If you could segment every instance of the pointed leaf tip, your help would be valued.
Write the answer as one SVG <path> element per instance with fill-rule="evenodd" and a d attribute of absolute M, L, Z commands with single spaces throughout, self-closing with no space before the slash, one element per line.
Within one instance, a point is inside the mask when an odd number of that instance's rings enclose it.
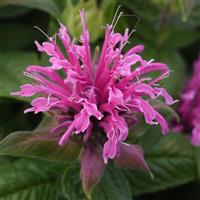
<path fill-rule="evenodd" d="M 99 148 L 101 147 L 87 147 L 82 150 L 80 159 L 81 165 L 80 177 L 81 177 L 83 188 L 85 193 L 89 200 L 90 198 L 91 200 L 91 193 L 93 188 L 100 180 L 105 168 L 105 165 L 103 161 L 102 154 L 102 149 Z"/>
<path fill-rule="evenodd" d="M 114 160 L 115 164 L 119 167 L 124 168 L 136 170 L 141 170 L 150 173 L 150 175 L 153 179 L 153 175 L 147 163 L 144 158 L 144 153 L 142 148 L 138 145 L 131 145 L 124 143 L 120 143 L 119 146 L 119 150 L 118 154 Z"/>

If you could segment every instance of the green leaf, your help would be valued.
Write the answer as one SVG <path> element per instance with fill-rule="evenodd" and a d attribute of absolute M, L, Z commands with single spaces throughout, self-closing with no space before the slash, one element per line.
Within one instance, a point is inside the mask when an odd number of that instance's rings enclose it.
<path fill-rule="evenodd" d="M 132 198 L 130 187 L 128 182 L 121 171 L 113 167 L 108 167 L 105 171 L 105 172 L 100 183 L 96 186 L 95 187 L 92 194 L 92 200 L 123 200 L 131 200 Z M 63 194 L 64 192 L 66 198 L 70 200 L 75 200 L 79 199 L 84 200 L 87 198 L 84 194 L 83 190 L 80 190 L 81 186 L 81 181 L 79 175 L 79 168 L 78 164 L 73 164 L 67 168 L 63 176 L 62 182 Z"/>
<path fill-rule="evenodd" d="M 144 43 L 155 51 L 155 50 L 160 52 L 165 51 L 174 50 L 182 48 L 191 44 L 198 40 L 200 38 L 200 34 L 199 31 L 194 29 L 195 28 L 189 25 L 190 24 L 185 24 L 179 20 L 179 24 L 177 21 L 176 24 L 167 24 L 159 30 L 157 28 L 155 25 L 155 21 L 154 23 L 148 21 L 144 21 L 137 26 L 137 33 L 133 39 L 132 39 L 134 43 L 136 38 L 138 43 Z"/>
<path fill-rule="evenodd" d="M 194 157 L 194 149 L 192 145 L 186 139 L 182 134 L 178 134 L 171 133 L 167 136 L 161 136 L 160 132 L 157 128 L 153 128 L 143 136 L 140 141 L 140 145 L 144 147 L 146 159 L 149 164 L 153 174 L 154 174 L 154 179 L 149 178 L 147 174 L 139 172 L 124 171 L 124 173 L 129 180 L 133 195 L 138 195 L 155 192 L 187 183 L 196 179 L 197 177 L 197 172 L 196 165 Z"/>
<path fill-rule="evenodd" d="M 186 46 L 189 45 L 194 42 L 200 38 L 200 32 L 192 30 L 179 29 L 175 30 L 171 29 L 169 35 L 169 37 L 164 41 L 162 45 L 163 45 L 165 49 L 172 49 L 170 50 L 181 48 Z"/>
<path fill-rule="evenodd" d="M 103 17 L 102 13 L 97 7 L 96 1 L 95 0 L 85 1 L 81 0 L 80 2 L 75 5 L 72 4 L 71 1 L 68 1 L 68 4 L 66 8 L 63 13 L 62 18 L 62 19 L 65 25 L 66 24 L 69 29 L 69 31 L 74 37 L 74 35 L 78 38 L 80 35 L 82 31 L 82 27 L 80 17 L 79 10 L 84 8 L 86 11 L 86 19 L 88 28 L 92 34 L 91 35 L 91 39 L 92 41 L 96 40 L 99 36 L 103 34 L 103 32 L 101 28 L 102 24 Z M 94 21 L 95 19 L 95 23 Z"/>
<path fill-rule="evenodd" d="M 198 175 L 198 179 L 200 179 L 200 147 L 195 147 L 195 156 L 197 168 Z"/>
<path fill-rule="evenodd" d="M 169 76 L 165 79 L 160 82 L 162 87 L 162 83 L 168 91 L 174 98 L 178 98 L 179 94 L 183 87 L 184 81 L 186 81 L 187 77 L 186 67 L 185 62 L 179 52 L 174 49 L 182 47 L 191 43 L 195 41 L 200 36 L 197 32 L 193 32 L 188 30 L 188 39 L 185 33 L 181 37 L 181 31 L 175 30 L 169 30 L 168 28 L 166 33 L 163 29 L 162 33 L 156 31 L 151 23 L 142 24 L 144 25 L 139 26 L 138 31 L 138 35 L 132 39 L 132 44 L 144 44 L 145 49 L 142 55 L 144 59 L 149 60 L 153 59 L 157 62 L 167 63 L 171 72 Z M 177 44 L 174 38 L 171 42 L 169 38 L 179 32 L 179 36 L 175 36 L 181 38 L 177 40 Z M 158 73 L 152 74 L 158 76 Z M 179 78 L 177 78 L 177 73 L 178 75 Z"/>
<path fill-rule="evenodd" d="M 22 131 L 11 133 L 0 142 L 0 155 L 25 156 L 23 157 L 35 157 L 47 160 L 58 161 L 62 161 L 66 162 L 69 161 L 73 161 L 78 157 L 80 150 L 80 145 L 74 142 L 70 141 L 62 147 L 61 148 L 58 144 L 59 137 L 56 137 L 52 135 L 50 135 L 50 129 L 56 125 L 56 122 L 51 119 L 52 118 L 48 118 L 34 131 Z"/>
<path fill-rule="evenodd" d="M 144 1 L 146 2 L 139 0 L 134 0 L 134 4 L 132 0 L 120 0 L 121 4 L 127 8 L 132 11 L 132 13 L 136 14 L 147 20 L 152 21 L 156 20 L 159 14 L 159 9 L 155 6 L 154 5 L 152 1 Z"/>
<path fill-rule="evenodd" d="M 60 175 L 63 173 L 64 165 L 47 162 L 42 161 L 34 159 L 19 159 L 14 162 L 1 163 L 0 170 L 0 200 L 17 200 L 21 199 L 26 200 L 46 200 L 44 199 L 53 200 L 59 200 L 62 198 L 60 188 Z"/>
<path fill-rule="evenodd" d="M 76 200 L 78 199 L 85 200 L 87 199 L 83 191 L 81 181 L 79 174 L 80 173 L 80 169 L 78 163 L 75 163 L 68 165 L 62 177 L 62 181 L 61 181 L 63 193 L 65 197 L 69 200 Z"/>
<path fill-rule="evenodd" d="M 3 6 L 1 7 L 0 8 L 0 18 L 12 18 L 20 16 L 28 12 L 29 10 L 29 8 L 17 6 Z"/>
<path fill-rule="evenodd" d="M 30 28 L 23 25 L 19 23 L 11 23 L 5 22 L 7 23 L 1 23 L 0 36 L 0 50 L 5 52 L 6 51 L 13 51 L 27 47 L 29 45 L 33 46 L 34 41 L 39 33 L 35 31 L 34 31 L 32 27 Z"/>
<path fill-rule="evenodd" d="M 129 135 L 128 133 L 127 143 L 132 144 L 138 143 L 139 140 L 149 131 L 151 131 L 151 125 L 147 124 L 144 118 L 141 118 L 138 123 L 137 123 L 129 128 Z M 166 120 L 170 122 L 171 121 L 174 119 L 178 120 L 176 121 L 178 122 L 180 118 L 178 114 L 171 106 L 167 105 L 162 101 L 158 99 L 153 99 L 155 100 L 150 100 L 150 104 L 160 113 L 163 115 Z"/>
<path fill-rule="evenodd" d="M 200 24 L 200 1 L 195 1 L 195 5 L 192 11 L 187 19 L 187 23 L 197 26 L 199 26 Z"/>
<path fill-rule="evenodd" d="M 170 121 L 174 119 L 176 119 L 178 121 L 180 120 L 180 116 L 178 114 L 172 107 L 173 106 L 168 105 L 164 102 L 158 99 L 153 100 L 151 101 L 151 105 L 160 113 L 164 116 L 166 120 Z"/>
<path fill-rule="evenodd" d="M 108 167 L 102 179 L 102 180 L 96 188 L 94 188 L 93 197 L 94 200 L 123 200 L 130 200 L 132 199 L 132 195 L 131 190 L 129 183 L 123 173 L 118 169 L 114 167 Z"/>
<path fill-rule="evenodd" d="M 10 5 L 19 6 L 24 6 L 30 8 L 34 8 L 47 12 L 53 16 L 56 17 L 58 17 L 60 13 L 60 11 L 58 7 L 54 1 L 54 0 L 23 0 L 1 0 L 0 2 L 0 6 L 6 6 Z"/>
<path fill-rule="evenodd" d="M 183 88 L 184 80 L 185 82 L 187 78 L 186 69 L 185 63 L 182 57 L 179 52 L 175 51 L 163 50 L 157 50 L 154 48 L 150 47 L 147 45 L 145 50 L 143 54 L 143 57 L 148 60 L 153 59 L 157 62 L 161 62 L 167 64 L 171 72 L 169 76 L 160 82 L 160 83 L 164 85 L 164 87 L 169 93 L 171 95 L 175 98 L 176 98 L 179 96 L 180 92 Z M 177 78 L 177 73 L 178 75 L 179 78 Z"/>
<path fill-rule="evenodd" d="M 38 58 L 37 60 L 36 54 L 32 53 L 18 52 L 13 52 L 11 53 L 0 53 L 0 96 L 3 97 L 11 97 L 10 94 L 11 92 L 18 91 L 20 85 L 26 83 L 30 82 L 30 79 L 26 78 L 23 74 L 23 69 L 24 71 L 25 67 L 31 64 L 37 64 L 38 62 Z"/>
<path fill-rule="evenodd" d="M 161 52 L 159 61 L 160 61 L 167 64 L 168 65 L 170 70 L 171 70 L 170 76 L 166 78 L 166 79 L 162 81 L 164 85 L 164 86 L 174 98 L 177 98 L 179 96 L 180 92 L 183 88 L 183 84 L 185 83 L 187 79 L 186 66 L 184 61 L 182 57 L 179 52 L 173 51 L 166 51 L 168 50 Z M 178 79 L 177 77 L 178 74 Z"/>
<path fill-rule="evenodd" d="M 54 0 L 54 1 L 58 7 L 61 12 L 64 10 L 67 5 L 67 0 Z"/>
<path fill-rule="evenodd" d="M 81 23 L 79 10 L 83 9 L 84 7 L 86 14 L 86 20 L 88 29 L 90 33 L 91 41 L 93 42 L 103 35 L 104 31 L 102 28 L 105 24 L 109 22 L 109 19 L 112 15 L 113 9 L 115 2 L 111 0 L 109 1 L 102 1 L 100 6 L 98 6 L 95 0 L 86 1 L 82 0 L 80 0 L 77 4 L 73 5 L 71 0 L 69 0 L 67 6 L 63 12 L 62 15 L 62 20 L 64 24 L 68 27 L 70 34 L 74 36 L 79 37 L 82 31 L 82 27 Z"/>
<path fill-rule="evenodd" d="M 142 138 L 140 137 L 142 136 L 148 131 L 150 127 L 149 124 L 146 123 L 145 119 L 141 117 L 138 123 L 135 124 L 129 128 L 129 132 L 127 140 L 127 143 L 132 144 L 133 144 L 137 143 L 138 139 Z"/>

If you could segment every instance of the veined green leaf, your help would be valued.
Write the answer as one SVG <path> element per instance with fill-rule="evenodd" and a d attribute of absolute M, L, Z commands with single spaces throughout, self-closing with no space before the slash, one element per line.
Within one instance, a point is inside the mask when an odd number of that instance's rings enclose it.
<path fill-rule="evenodd" d="M 102 180 L 96 188 L 94 188 L 93 199 L 96 200 L 108 200 L 106 199 L 113 200 L 130 200 L 132 199 L 132 195 L 129 183 L 124 175 L 120 170 L 115 167 L 110 167 L 112 166 L 106 168 L 108 169 L 104 171 L 106 172 L 102 178 Z"/>
<path fill-rule="evenodd" d="M 124 172 L 126 176 L 129 180 L 133 195 L 139 195 L 147 193 L 150 193 L 170 188 L 193 181 L 193 180 L 197 179 L 197 169 L 195 160 L 194 155 L 194 149 L 192 145 L 186 139 L 183 135 L 179 134 L 171 133 L 167 136 L 161 136 L 157 128 L 152 128 L 151 131 L 147 132 L 141 140 L 140 145 L 144 147 L 146 159 L 150 166 L 151 171 L 154 175 L 153 179 L 149 178 L 147 174 L 139 172 L 125 171 Z"/>
<path fill-rule="evenodd" d="M 64 168 L 64 165 L 47 162 L 35 159 L 19 159 L 16 161 L 11 163 L 7 162 L 6 164 L 1 164 L 0 169 L 0 200 L 30 200 L 61 200 L 62 196 L 60 189 L 60 184 L 59 180 Z"/>
<path fill-rule="evenodd" d="M 7 155 L 27 157 L 35 157 L 47 160 L 57 161 L 61 161 L 65 162 L 70 161 L 74 161 L 78 157 L 80 150 L 80 145 L 74 142 L 70 141 L 62 147 L 61 148 L 58 144 L 59 137 L 56 137 L 52 135 L 50 135 L 50 132 L 51 128 L 55 126 L 55 121 L 47 119 L 41 126 L 34 131 L 22 131 L 12 133 L 5 137 L 0 143 L 0 155 Z"/>
<path fill-rule="evenodd" d="M 92 200 L 122 200 L 130 200 L 133 198 L 132 197 L 129 184 L 122 172 L 114 167 L 108 167 L 105 171 L 101 181 L 100 182 L 94 189 L 92 193 Z M 87 199 L 85 195 L 84 194 L 83 190 L 80 190 L 81 186 L 81 181 L 79 175 L 79 168 L 78 164 L 73 164 L 67 168 L 66 171 L 63 176 L 62 183 L 63 192 L 67 198 L 67 199 L 74 200 L 80 199 L 81 200 L 85 200 Z"/>
<path fill-rule="evenodd" d="M 81 181 L 79 174 L 80 174 L 80 168 L 78 163 L 73 163 L 69 165 L 68 165 L 62 177 L 61 183 L 64 196 L 68 199 L 71 200 L 76 200 L 78 199 L 83 200 L 87 200 L 87 199 L 83 191 Z"/>
<path fill-rule="evenodd" d="M 10 93 L 16 91 L 18 91 L 20 85 L 26 83 L 31 80 L 27 78 L 23 74 L 25 67 L 31 64 L 37 64 L 38 60 L 36 54 L 32 53 L 18 52 L 13 52 L 11 53 L 0 53 L 0 96 L 3 97 L 11 97 Z"/>
<path fill-rule="evenodd" d="M 42 10 L 49 13 L 50 14 L 55 17 L 58 17 L 60 13 L 59 7 L 57 5 L 54 0 L 23 0 L 0 0 L 0 6 L 6 6 L 10 5 L 19 6 L 24 6 L 30 8 L 35 8 L 41 10 Z"/>

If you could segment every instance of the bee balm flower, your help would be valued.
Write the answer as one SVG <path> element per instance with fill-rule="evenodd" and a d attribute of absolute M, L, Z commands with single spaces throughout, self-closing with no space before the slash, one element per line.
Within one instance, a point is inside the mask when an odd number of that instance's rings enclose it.
<path fill-rule="evenodd" d="M 180 107 L 179 105 L 178 111 L 180 115 L 180 123 L 175 127 L 175 131 L 182 131 L 191 133 L 191 140 L 192 144 L 196 145 L 200 145 L 200 113 L 199 115 L 200 107 L 200 54 L 197 60 L 194 64 L 194 70 L 192 78 L 188 82 L 185 87 L 182 93 L 181 98 Z"/>
<path fill-rule="evenodd" d="M 165 99 L 166 104 L 172 105 L 174 102 L 172 98 L 165 89 L 158 86 L 158 82 L 168 76 L 169 72 L 167 65 L 150 61 L 144 60 L 140 55 L 144 48 L 140 45 L 133 47 L 128 52 L 123 52 L 124 47 L 128 42 L 129 36 L 129 29 L 125 30 L 124 34 L 115 33 L 113 29 L 113 25 L 106 25 L 105 37 L 100 55 L 95 55 L 93 61 L 91 57 L 90 40 L 85 20 L 84 11 L 80 12 L 83 30 L 79 43 L 75 43 L 75 39 L 71 40 L 66 27 L 62 23 L 55 39 L 50 37 L 48 42 L 39 43 L 35 41 L 38 51 L 46 53 L 49 57 L 50 66 L 45 67 L 32 65 L 27 67 L 25 74 L 34 80 L 34 84 L 26 84 L 21 86 L 21 90 L 12 94 L 28 97 L 36 94 L 40 97 L 35 98 L 31 103 L 32 107 L 24 111 L 26 112 L 52 112 L 59 123 L 59 125 L 51 130 L 51 134 L 54 134 L 61 129 L 65 131 L 60 136 L 59 145 L 61 146 L 68 142 L 71 137 L 78 137 L 82 140 L 83 148 L 80 155 L 81 167 L 81 176 L 83 183 L 84 189 L 87 193 L 93 185 L 97 183 L 103 171 L 108 159 L 113 159 L 118 166 L 136 169 L 149 170 L 148 166 L 144 159 L 142 148 L 137 145 L 129 144 L 124 143 L 128 135 L 128 128 L 138 121 L 138 115 L 144 116 L 147 124 L 159 124 L 164 134 L 168 132 L 168 126 L 162 115 L 153 108 L 149 102 L 149 98 L 153 100 L 161 96 Z M 60 39 L 64 47 L 64 53 L 56 43 L 56 38 Z M 150 72 L 161 72 L 156 78 L 151 78 Z"/>

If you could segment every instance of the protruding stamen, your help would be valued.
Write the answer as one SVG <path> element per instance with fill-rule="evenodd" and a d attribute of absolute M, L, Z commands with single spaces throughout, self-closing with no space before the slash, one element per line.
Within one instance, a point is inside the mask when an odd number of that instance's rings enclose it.
<path fill-rule="evenodd" d="M 120 4 L 117 8 L 112 21 L 111 25 L 113 26 L 114 23 L 119 10 L 121 6 Z"/>
<path fill-rule="evenodd" d="M 35 76 L 28 72 L 24 71 L 23 70 L 23 74 L 29 78 L 39 81 L 39 78 Z"/>
<path fill-rule="evenodd" d="M 51 37 L 46 34 L 42 29 L 36 26 L 32 27 L 38 30 L 43 34 L 50 40 L 51 40 Z"/>
<path fill-rule="evenodd" d="M 113 26 L 112 30 L 114 30 L 120 18 L 123 14 L 123 12 L 120 12 L 118 17 L 114 25 Z"/>
<path fill-rule="evenodd" d="M 48 96 L 47 101 L 47 107 L 50 103 L 50 99 L 52 95 L 52 94 L 51 92 Z"/>

